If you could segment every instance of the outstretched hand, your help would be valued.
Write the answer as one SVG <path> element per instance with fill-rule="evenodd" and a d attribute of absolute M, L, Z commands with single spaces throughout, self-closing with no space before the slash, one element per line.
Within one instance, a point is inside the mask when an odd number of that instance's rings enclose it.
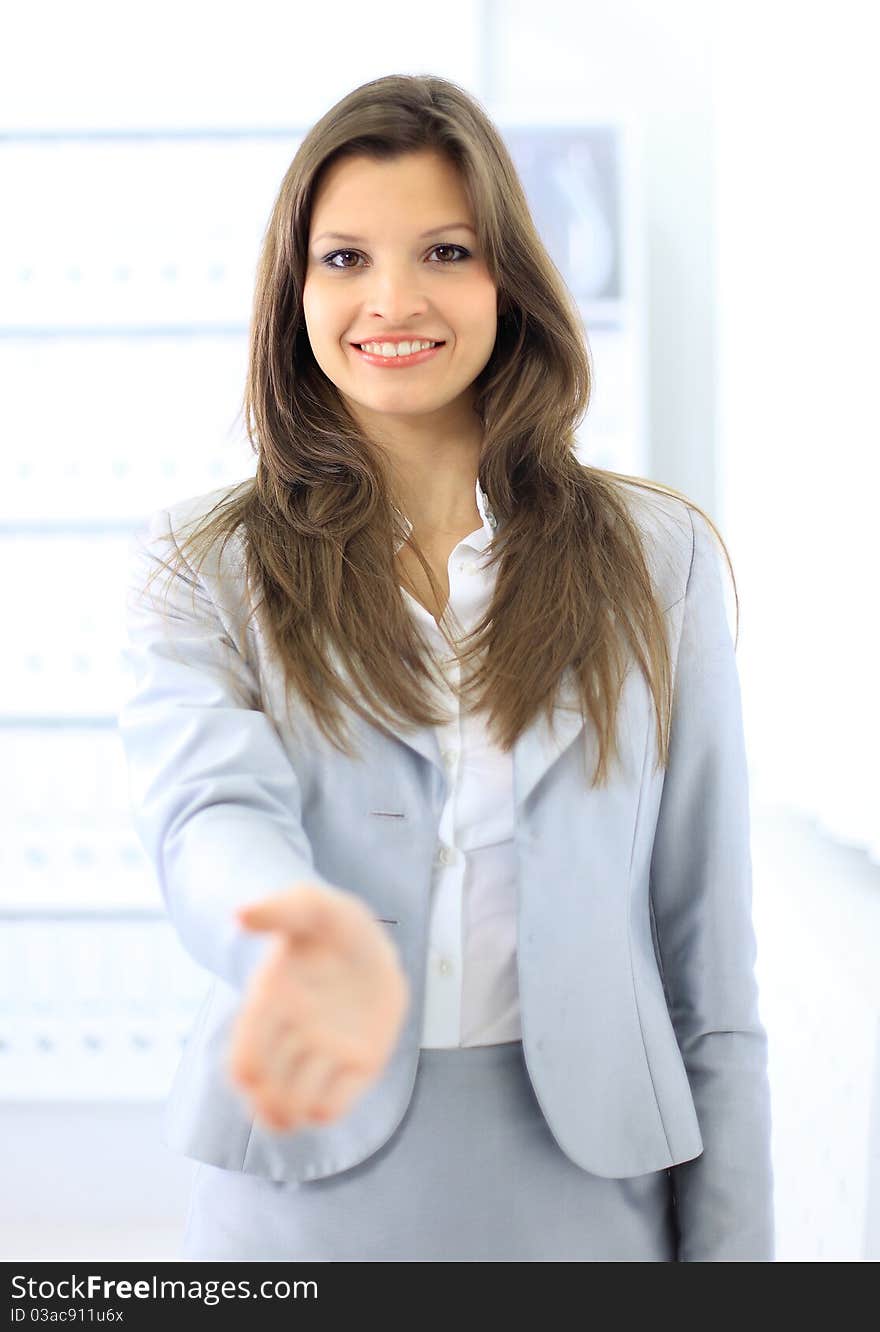
<path fill-rule="evenodd" d="M 363 900 L 350 892 L 305 882 L 239 910 L 236 917 L 246 929 L 274 932 L 277 937 L 251 978 L 232 1031 L 228 1067 L 232 1080 L 252 1098 L 254 1113 L 270 1127 L 291 1130 L 308 1123 L 324 1124 L 343 1116 L 359 1096 L 381 1075 L 398 1039 L 409 1002 L 409 985 L 394 945 Z"/>

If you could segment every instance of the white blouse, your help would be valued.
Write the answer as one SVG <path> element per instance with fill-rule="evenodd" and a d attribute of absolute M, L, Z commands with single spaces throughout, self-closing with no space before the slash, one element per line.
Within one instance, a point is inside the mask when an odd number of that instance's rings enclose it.
<path fill-rule="evenodd" d="M 439 828 L 440 846 L 433 874 L 424 1014 L 421 1047 L 453 1047 L 491 1044 L 521 1039 L 517 963 L 517 909 L 516 864 L 513 837 L 513 758 L 491 743 L 482 717 L 461 708 L 452 688 L 438 683 L 445 705 L 454 711 L 453 720 L 437 728 L 439 746 L 450 782 Z M 448 560 L 449 597 L 443 621 L 451 608 L 465 633 L 472 630 L 489 605 L 496 570 L 485 569 L 482 557 L 493 537 L 497 522 L 478 480 L 475 494 L 483 524 L 457 544 Z M 457 686 L 461 669 L 431 614 L 404 588 L 404 597 Z M 405 528 L 412 530 L 409 520 L 401 513 Z"/>

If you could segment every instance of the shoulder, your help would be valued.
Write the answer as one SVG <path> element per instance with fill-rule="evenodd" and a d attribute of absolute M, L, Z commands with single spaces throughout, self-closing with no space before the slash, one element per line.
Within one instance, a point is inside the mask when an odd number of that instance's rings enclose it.
<path fill-rule="evenodd" d="M 228 525 L 222 525 L 215 535 L 189 543 L 189 537 L 197 538 L 207 520 L 220 513 L 221 504 L 250 482 L 246 481 L 213 489 L 174 500 L 151 511 L 138 530 L 134 539 L 134 555 L 139 572 L 142 565 L 165 564 L 173 574 L 175 582 L 197 587 L 218 607 L 229 608 L 237 613 L 246 602 L 246 561 L 243 534 L 238 527 L 227 537 Z"/>
<path fill-rule="evenodd" d="M 707 540 L 708 530 L 698 511 L 679 496 L 615 478 L 617 489 L 640 533 L 643 549 L 663 607 L 667 609 L 685 597 L 692 564 L 696 540 Z"/>
<path fill-rule="evenodd" d="M 164 515 L 163 520 L 166 531 L 181 542 L 201 525 L 221 503 L 233 497 L 235 492 L 248 485 L 250 481 L 245 481 L 215 488 L 177 500 L 157 511 L 156 515 Z"/>
<path fill-rule="evenodd" d="M 228 529 L 224 527 L 209 543 L 197 542 L 198 556 L 191 555 L 188 540 L 200 533 L 207 521 L 220 511 L 221 505 L 250 483 L 246 481 L 222 486 L 174 500 L 153 510 L 146 519 L 141 531 L 151 548 L 166 556 L 179 554 L 188 565 L 209 577 L 232 573 L 241 568 L 244 550 L 241 530 L 234 530 L 225 545 L 222 539 Z"/>

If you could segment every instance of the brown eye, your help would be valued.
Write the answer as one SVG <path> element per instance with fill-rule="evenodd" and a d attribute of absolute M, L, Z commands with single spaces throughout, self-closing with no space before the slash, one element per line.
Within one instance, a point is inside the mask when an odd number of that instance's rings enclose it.
<path fill-rule="evenodd" d="M 337 265 L 331 261 L 340 256 L 352 255 L 358 257 L 357 252 L 349 250 L 342 250 L 334 252 L 326 257 L 322 262 L 327 266 L 331 268 L 342 268 L 353 267 L 353 265 Z"/>
<path fill-rule="evenodd" d="M 452 264 L 461 262 L 470 257 L 469 252 L 460 246 L 449 243 L 439 244 L 432 249 L 436 250 L 453 251 L 458 251 L 461 255 L 461 259 L 453 259 L 441 260 L 440 262 L 444 264 Z"/>

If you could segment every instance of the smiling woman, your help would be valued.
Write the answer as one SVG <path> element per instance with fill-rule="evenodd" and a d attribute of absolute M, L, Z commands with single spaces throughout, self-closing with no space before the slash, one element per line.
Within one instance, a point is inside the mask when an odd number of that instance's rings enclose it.
<path fill-rule="evenodd" d="M 306 134 L 279 190 L 258 266 L 245 398 L 256 477 L 158 513 L 137 550 L 136 576 L 169 572 L 167 615 L 139 593 L 130 616 L 137 689 L 120 718 L 141 831 L 185 945 L 219 980 L 172 1090 L 166 1140 L 200 1161 L 183 1256 L 210 1259 L 756 1260 L 773 1254 L 766 1037 L 757 1012 L 750 902 L 747 784 L 738 683 L 711 520 L 677 491 L 581 463 L 573 433 L 590 400 L 591 368 L 577 308 L 539 236 L 502 137 L 466 91 L 435 76 L 389 76 L 352 91 Z"/>
<path fill-rule="evenodd" d="M 461 492 L 469 493 L 477 469 L 483 430 L 474 411 L 474 383 L 491 358 L 497 335 L 497 287 L 479 247 L 472 207 L 462 175 L 447 155 L 428 148 L 384 160 L 344 154 L 322 172 L 313 197 L 308 267 L 303 290 L 303 312 L 312 353 L 364 432 L 380 444 L 397 479 L 403 507 L 411 514 L 417 531 L 428 532 L 444 525 Z M 360 248 L 325 252 L 327 240 L 344 238 Z M 457 232 L 475 237 L 469 249 L 455 242 Z M 375 374 L 375 370 L 419 371 L 411 376 Z M 412 342 L 435 344 L 427 350 L 412 350 Z M 357 218 L 357 237 L 348 229 Z M 444 215 L 460 220 L 443 224 Z"/>

